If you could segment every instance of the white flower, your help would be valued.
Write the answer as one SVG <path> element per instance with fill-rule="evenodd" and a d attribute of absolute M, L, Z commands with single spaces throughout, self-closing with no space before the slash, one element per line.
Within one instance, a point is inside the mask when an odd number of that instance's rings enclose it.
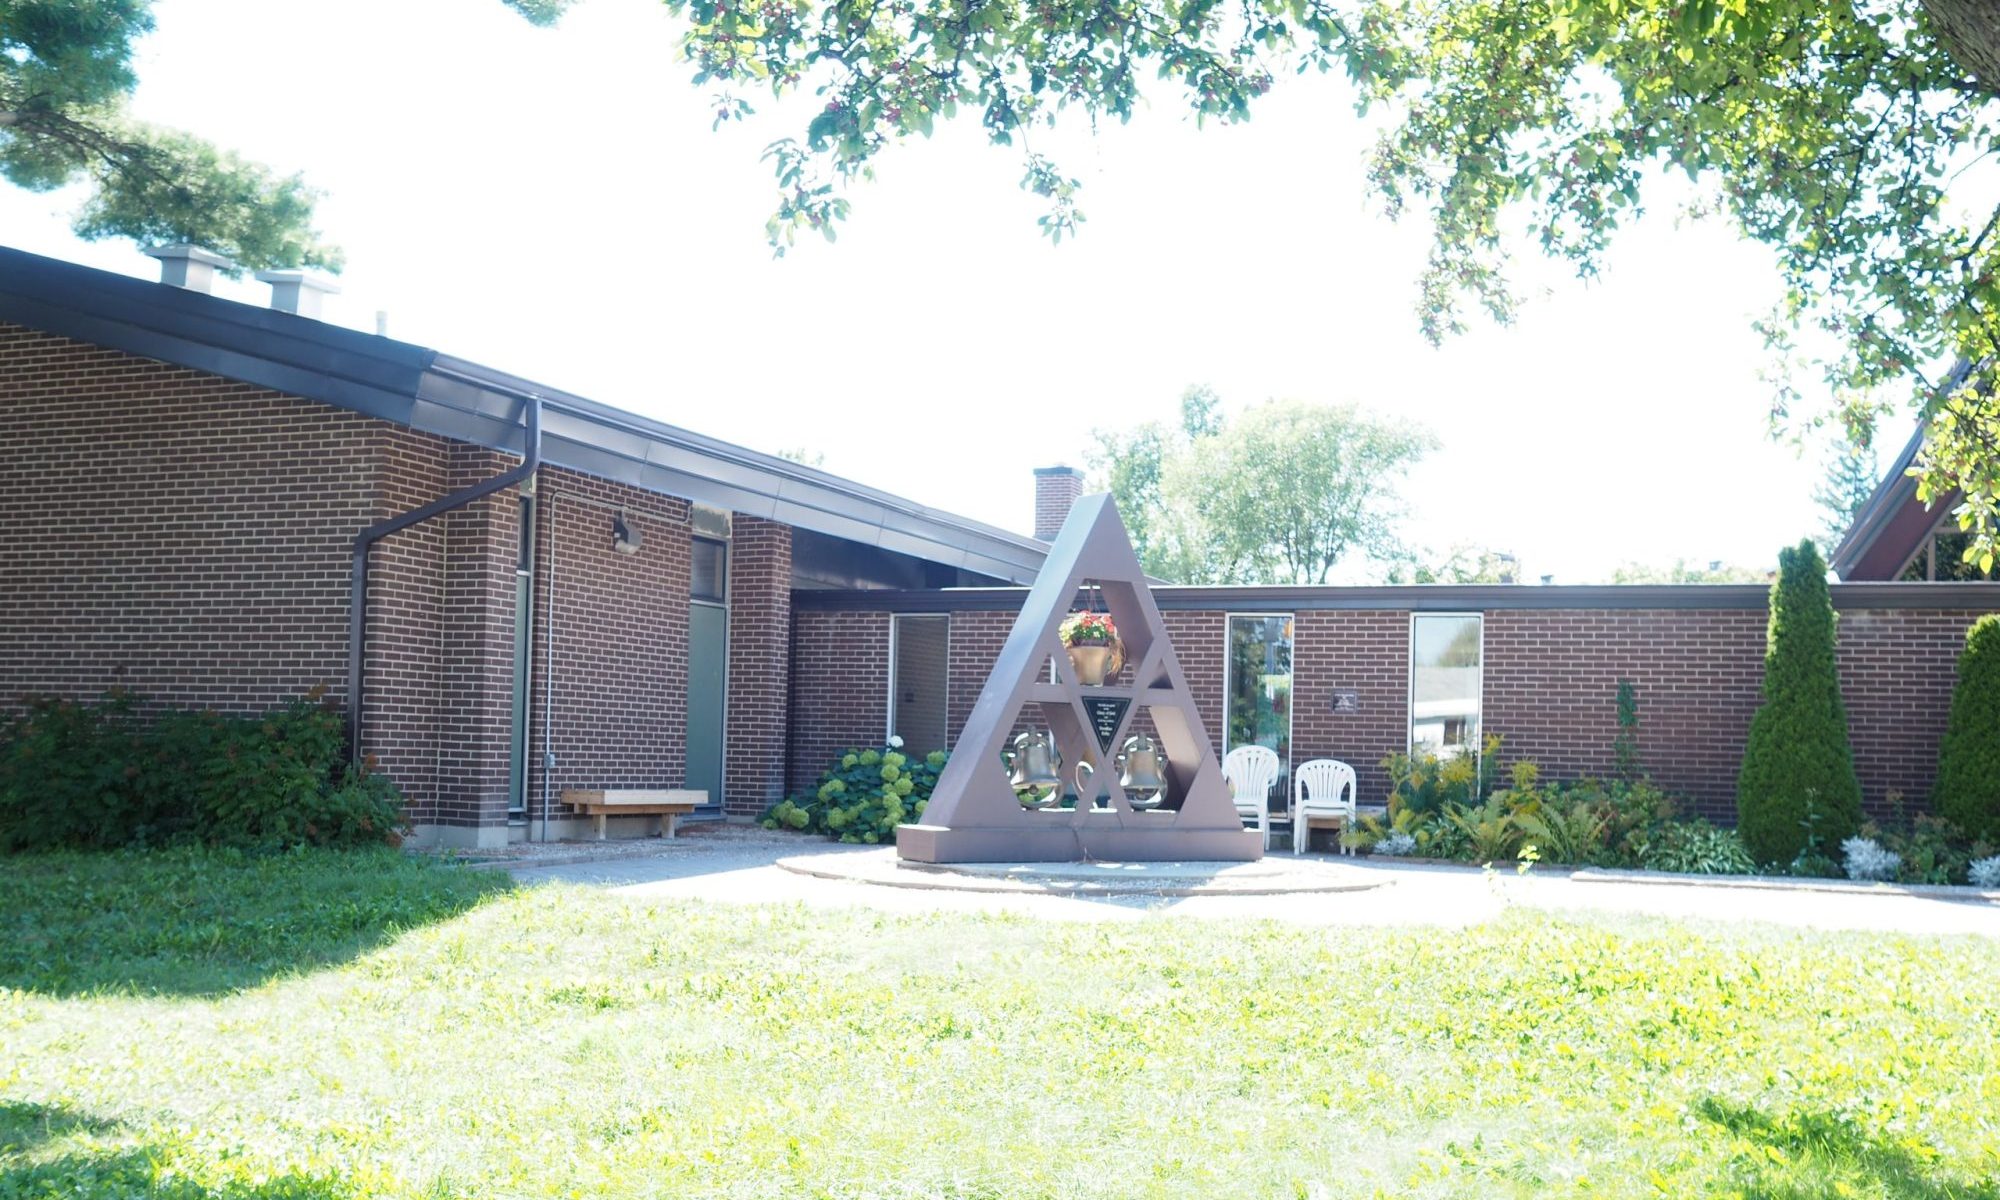
<path fill-rule="evenodd" d="M 2000 854 L 1973 861 L 1969 867 L 1968 875 L 1970 883 L 1975 887 L 1989 890 L 2000 889 Z"/>
<path fill-rule="evenodd" d="M 1844 840 L 1842 844 L 1848 877 L 1856 881 L 1872 881 L 1893 880 L 1900 865 L 1900 855 L 1887 850 L 1874 840 L 1857 836 Z"/>
<path fill-rule="evenodd" d="M 888 738 L 887 743 L 888 747 L 895 749 L 899 749 L 903 747 L 905 741 L 899 736 L 893 735 Z"/>

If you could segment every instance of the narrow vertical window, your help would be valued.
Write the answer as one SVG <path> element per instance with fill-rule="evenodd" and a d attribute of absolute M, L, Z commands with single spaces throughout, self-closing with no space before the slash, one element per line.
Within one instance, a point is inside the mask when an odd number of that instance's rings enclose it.
<path fill-rule="evenodd" d="M 1227 711 L 1224 753 L 1242 746 L 1259 745 L 1272 749 L 1280 760 L 1280 788 L 1289 788 L 1293 630 L 1293 616 L 1256 614 L 1228 616 Z M 1273 794 L 1287 794 L 1276 787 Z"/>
<path fill-rule="evenodd" d="M 1479 750 L 1483 654 L 1483 620 L 1479 614 L 1413 614 L 1411 628 L 1410 726 L 1409 739 L 1412 754 L 1420 750 L 1441 756 Z"/>
<path fill-rule="evenodd" d="M 898 614 L 892 617 L 889 720 L 889 735 L 901 737 L 905 751 L 918 756 L 948 748 L 947 705 L 949 617 L 945 615 Z"/>

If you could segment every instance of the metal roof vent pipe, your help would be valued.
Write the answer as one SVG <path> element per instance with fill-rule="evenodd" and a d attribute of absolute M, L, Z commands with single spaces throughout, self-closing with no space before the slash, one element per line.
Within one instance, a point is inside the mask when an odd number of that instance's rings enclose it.
<path fill-rule="evenodd" d="M 232 271 L 237 265 L 230 259 L 190 244 L 181 243 L 146 247 L 141 252 L 160 261 L 161 267 L 160 283 L 203 293 L 211 292 L 216 270 Z"/>
<path fill-rule="evenodd" d="M 272 289 L 270 308 L 320 320 L 324 296 L 340 293 L 340 288 L 330 278 L 302 270 L 287 269 L 256 272 L 255 279 L 270 285 Z"/>

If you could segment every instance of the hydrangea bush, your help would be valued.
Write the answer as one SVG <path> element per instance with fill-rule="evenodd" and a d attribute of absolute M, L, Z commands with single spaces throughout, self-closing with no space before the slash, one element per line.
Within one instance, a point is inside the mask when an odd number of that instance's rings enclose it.
<path fill-rule="evenodd" d="M 895 826 L 920 819 L 948 756 L 944 751 L 934 751 L 919 759 L 904 753 L 900 737 L 893 737 L 881 748 L 849 748 L 823 773 L 813 793 L 785 799 L 765 812 L 760 819 L 766 829 L 791 829 L 821 834 L 849 843 L 873 844 L 893 841 Z"/>

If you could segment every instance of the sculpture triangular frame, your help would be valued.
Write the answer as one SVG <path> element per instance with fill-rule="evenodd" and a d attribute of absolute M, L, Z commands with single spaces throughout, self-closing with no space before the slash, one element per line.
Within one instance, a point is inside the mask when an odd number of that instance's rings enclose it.
<path fill-rule="evenodd" d="M 1033 861 L 1248 861 L 1262 857 L 1261 837 L 1242 825 L 1150 588 L 1110 495 L 1082 497 L 1072 508 L 984 684 L 919 823 L 898 827 L 897 850 L 903 859 L 929 863 Z M 1079 802 L 1074 810 L 1028 810 L 1016 798 L 1001 757 L 1023 712 L 1037 707 L 1056 739 L 1068 781 L 1079 783 Z M 1078 682 L 1058 637 L 1059 628 L 1086 584 L 1098 588 L 1126 647 L 1131 686 L 1085 687 Z M 1114 764 L 1116 750 L 1141 711 L 1150 712 L 1169 780 L 1170 809 L 1134 810 L 1118 785 Z M 1130 699 L 1105 752 L 1092 728 L 1084 699 L 1090 695 Z M 1078 763 L 1091 767 L 1085 780 L 1077 780 Z"/>

